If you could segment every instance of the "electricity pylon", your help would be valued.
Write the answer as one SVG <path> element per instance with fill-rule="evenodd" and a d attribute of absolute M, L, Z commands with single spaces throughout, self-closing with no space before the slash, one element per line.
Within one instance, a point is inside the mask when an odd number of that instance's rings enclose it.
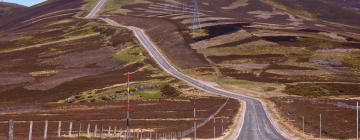
<path fill-rule="evenodd" d="M 198 29 L 200 28 L 199 13 L 199 8 L 197 0 L 193 0 L 192 13 L 192 30 Z"/>

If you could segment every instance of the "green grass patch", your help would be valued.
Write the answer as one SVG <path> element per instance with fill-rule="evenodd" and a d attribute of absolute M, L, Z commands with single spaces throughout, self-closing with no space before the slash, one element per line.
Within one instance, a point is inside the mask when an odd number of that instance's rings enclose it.
<path fill-rule="evenodd" d="M 72 26 L 66 30 L 65 29 L 66 34 L 63 34 L 63 37 L 68 37 L 84 35 L 91 34 L 103 31 L 107 29 L 107 27 L 102 24 L 95 22 L 89 22 L 85 24 L 83 23 L 79 23 L 73 26 Z"/>
<path fill-rule="evenodd" d="M 164 98 L 164 97 L 162 93 L 160 88 L 155 88 L 151 89 L 147 89 L 135 92 L 134 95 L 135 96 L 136 96 L 142 99 L 159 99 Z"/>
<path fill-rule="evenodd" d="M 33 36 L 26 36 L 20 35 L 22 36 L 19 36 L 12 40 L 10 40 L 19 44 L 27 43 L 28 42 L 32 40 L 33 38 Z"/>
<path fill-rule="evenodd" d="M 205 29 L 198 29 L 194 30 L 190 32 L 190 36 L 195 39 L 197 38 L 201 38 L 204 37 L 209 36 L 209 34 L 207 30 Z"/>
<path fill-rule="evenodd" d="M 36 34 L 32 35 L 23 35 L 19 36 L 12 40 L 10 41 L 16 44 L 17 45 L 30 45 L 40 43 L 46 41 L 50 41 L 55 37 L 51 36 L 43 36 L 39 34 Z"/>
<path fill-rule="evenodd" d="M 131 62 L 135 62 L 140 60 L 140 58 L 138 56 L 130 54 L 127 52 L 128 48 L 127 50 L 123 50 L 119 52 L 118 51 L 115 55 L 115 58 L 120 61 Z"/>
<path fill-rule="evenodd" d="M 120 61 L 131 62 L 136 62 L 143 61 L 145 58 L 144 54 L 143 56 L 144 50 L 144 49 L 135 44 L 131 42 L 128 42 L 123 45 L 123 49 L 116 53 L 114 57 L 118 60 Z"/>
<path fill-rule="evenodd" d="M 142 100 L 158 99 L 171 98 L 178 97 L 181 93 L 178 89 L 174 87 L 167 84 L 166 82 L 162 81 L 154 80 L 150 80 L 152 81 L 141 82 L 133 84 L 131 84 L 130 89 L 131 93 L 130 95 L 130 99 L 144 99 Z M 99 102 L 117 100 L 125 100 L 127 97 L 127 86 L 125 85 L 120 85 L 122 86 L 104 88 L 102 89 L 95 89 L 83 92 L 77 95 L 75 95 L 71 96 L 66 99 L 58 101 L 58 103 L 67 103 L 90 102 Z"/>
<path fill-rule="evenodd" d="M 105 9 L 108 11 L 112 11 L 112 13 L 117 13 L 126 14 L 131 11 L 130 10 L 122 8 L 124 7 L 124 6 L 136 4 L 149 3 L 150 3 L 149 1 L 145 0 L 108 0 L 108 1 L 105 6 Z"/>
<path fill-rule="evenodd" d="M 219 56 L 238 55 L 251 55 L 272 54 L 281 54 L 288 55 L 297 54 L 301 55 L 304 54 L 308 54 L 309 52 L 308 50 L 297 47 L 287 47 L 279 45 L 278 44 L 267 41 L 261 40 L 257 40 L 259 41 L 253 41 L 248 43 L 242 44 L 232 47 L 221 47 L 217 48 L 217 47 L 213 48 L 199 49 L 197 50 L 198 52 L 206 55 L 207 56 Z"/>
<path fill-rule="evenodd" d="M 83 7 L 84 10 L 88 10 L 89 12 L 94 6 L 95 8 L 95 5 L 100 1 L 98 0 L 86 0 L 86 3 Z"/>
<path fill-rule="evenodd" d="M 218 78 L 216 82 L 220 84 L 235 85 L 239 86 L 243 88 L 250 89 L 258 91 L 273 91 L 278 89 L 279 88 L 283 88 L 284 86 L 282 84 L 278 83 L 269 83 L 259 82 L 244 80 L 240 80 L 228 77 L 224 77 L 226 78 Z"/>
<path fill-rule="evenodd" d="M 75 16 L 75 17 L 79 17 L 86 13 L 89 13 L 94 6 L 95 8 L 95 6 L 99 0 L 85 0 L 86 4 L 85 4 L 81 7 L 82 11 L 78 12 Z"/>

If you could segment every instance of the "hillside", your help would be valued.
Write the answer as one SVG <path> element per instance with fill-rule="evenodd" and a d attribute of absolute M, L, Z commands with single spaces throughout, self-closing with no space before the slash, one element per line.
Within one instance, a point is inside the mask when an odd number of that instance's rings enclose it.
<path fill-rule="evenodd" d="M 306 115 L 306 136 L 313 137 L 318 135 L 318 113 L 322 112 L 327 115 L 325 137 L 340 139 L 353 138 L 354 128 L 353 106 L 360 96 L 360 5 L 358 0 L 264 0 L 199 0 L 198 13 L 194 14 L 192 1 L 176 0 L 108 0 L 104 8 L 99 11 L 99 17 L 111 19 L 123 25 L 134 26 L 143 29 L 163 55 L 177 69 L 185 74 L 220 88 L 244 95 L 262 99 L 284 126 L 295 133 L 301 131 L 300 120 Z M 73 105 L 78 108 L 69 108 L 70 113 L 80 110 L 99 110 L 104 112 L 100 118 L 95 112 L 83 123 L 93 120 L 99 121 L 105 116 L 114 112 L 114 106 L 121 111 L 121 105 L 125 104 L 127 89 L 125 73 L 131 72 L 130 99 L 140 106 L 149 106 L 143 112 L 153 109 L 159 109 L 155 116 L 165 112 L 177 122 L 168 126 L 166 115 L 156 119 L 162 120 L 160 124 L 145 120 L 137 121 L 135 126 L 141 128 L 143 122 L 152 122 L 146 127 L 160 126 L 157 130 L 165 132 L 179 124 L 183 123 L 182 129 L 191 128 L 191 103 L 195 100 L 202 103 L 202 108 L 206 110 L 203 119 L 225 102 L 225 98 L 211 95 L 177 79 L 161 70 L 130 30 L 120 27 L 113 27 L 98 19 L 87 19 L 83 18 L 96 4 L 97 0 L 51 0 L 29 8 L 2 3 L 3 18 L 0 17 L 0 108 L 11 107 L 16 111 L 2 109 L 8 119 L 14 116 L 22 118 L 28 114 L 20 111 L 29 105 L 39 112 L 45 111 L 54 114 L 61 112 L 69 120 L 78 118 L 59 108 Z M 223 111 L 221 118 L 227 118 L 230 125 L 241 105 L 236 100 L 230 100 L 231 105 L 227 105 L 228 111 Z M 210 138 L 210 124 L 205 128 L 202 137 Z M 139 119 L 149 119 L 153 113 L 145 114 L 137 113 Z M 185 116 L 178 115 L 181 110 L 187 112 Z M 111 119 L 120 117 L 111 114 Z M 117 115 L 124 115 L 124 109 Z M 0 126 L 0 130 L 5 130 L 5 126 Z M 96 108 L 97 104 L 105 108 Z M 55 116 L 51 119 L 61 119 Z"/>
<path fill-rule="evenodd" d="M 313 125 L 307 127 L 307 134 L 317 136 L 318 129 L 316 113 L 322 111 L 328 116 L 333 116 L 326 121 L 328 128 L 323 136 L 334 138 L 352 138 L 350 134 L 355 133 L 350 127 L 356 127 L 349 122 L 353 121 L 351 114 L 353 112 L 338 104 L 353 105 L 355 101 L 359 99 L 360 79 L 360 53 L 359 2 L 355 0 L 341 1 L 331 0 L 327 1 L 319 0 L 223 0 L 216 1 L 208 0 L 199 1 L 198 23 L 193 23 L 193 3 L 188 1 L 149 0 L 133 1 L 110 1 L 102 12 L 102 16 L 111 18 L 124 25 L 135 26 L 145 29 L 147 33 L 171 62 L 187 74 L 205 81 L 209 81 L 225 89 L 241 93 L 266 100 L 271 106 L 274 112 L 279 112 L 278 118 L 284 125 L 293 131 L 301 130 L 299 121 L 302 115 L 309 119 L 305 122 Z M 301 103 L 312 105 L 303 110 Z M 256 91 L 249 93 L 244 93 L 244 90 Z M 340 124 L 339 119 L 346 120 Z M 287 109 L 282 106 L 292 106 Z"/>
<path fill-rule="evenodd" d="M 314 20 L 320 20 L 342 24 L 346 25 L 359 27 L 360 21 L 356 17 L 360 17 L 360 2 L 356 0 L 338 1 L 340 0 L 329 0 L 325 1 L 321 0 L 278 0 L 262 0 L 266 3 L 271 5 L 275 8 L 281 9 L 286 11 L 290 13 L 307 19 Z"/>
<path fill-rule="evenodd" d="M 0 18 L 11 15 L 12 14 L 15 12 L 21 11 L 27 8 L 27 7 L 21 5 L 10 3 L 4 2 L 0 2 Z"/>
<path fill-rule="evenodd" d="M 14 132 L 15 139 L 23 139 L 28 138 L 25 123 L 30 119 L 34 121 L 34 128 L 42 126 L 42 121 L 49 120 L 48 139 L 59 138 L 52 132 L 59 127 L 54 127 L 55 121 L 62 121 L 63 127 L 69 127 L 68 123 L 73 121 L 73 131 L 87 124 L 92 127 L 98 125 L 99 130 L 110 127 L 123 128 L 125 112 L 124 106 L 127 98 L 126 73 L 131 72 L 130 98 L 131 102 L 131 132 L 140 130 L 145 133 L 166 134 L 184 131 L 192 128 L 192 111 L 193 102 L 197 104 L 197 108 L 202 111 L 198 115 L 200 121 L 205 122 L 203 127 L 198 132 L 198 138 L 212 138 L 212 133 L 208 133 L 212 128 L 212 124 L 203 120 L 216 113 L 224 126 L 216 134 L 220 137 L 232 127 L 233 121 L 240 108 L 240 103 L 236 100 L 210 95 L 172 77 L 162 71 L 151 58 L 129 30 L 123 28 L 110 26 L 98 19 L 87 19 L 83 18 L 96 3 L 96 0 L 51 0 L 26 9 L 19 13 L 15 13 L 0 22 L 0 106 L 1 122 L 11 119 L 15 121 Z M 0 123 L 0 139 L 5 139 L 8 123 Z M 42 133 L 34 129 L 33 139 L 43 139 Z M 62 139 L 70 139 L 71 135 L 62 135 Z"/>
<path fill-rule="evenodd" d="M 173 84 L 172 87 L 182 86 L 185 89 L 189 88 L 173 78 L 163 74 L 157 67 L 145 51 L 134 38 L 130 31 L 120 28 L 114 28 L 103 24 L 98 20 L 89 20 L 78 18 L 79 15 L 87 12 L 87 6 L 94 4 L 86 1 L 60 0 L 53 0 L 38 5 L 25 10 L 26 12 L 13 15 L 5 20 L 0 21 L 0 56 L 1 60 L 0 75 L 0 102 L 89 102 L 111 100 L 125 98 L 122 96 L 113 97 L 114 92 L 123 92 L 125 79 L 123 74 L 127 72 L 133 72 L 132 80 L 138 81 L 137 86 L 152 84 L 157 85 L 156 88 L 136 94 L 136 98 L 161 98 L 166 97 L 160 90 L 169 82 Z M 142 95 L 156 90 L 154 97 L 142 97 Z M 95 96 L 90 94 L 100 89 L 104 90 Z"/>

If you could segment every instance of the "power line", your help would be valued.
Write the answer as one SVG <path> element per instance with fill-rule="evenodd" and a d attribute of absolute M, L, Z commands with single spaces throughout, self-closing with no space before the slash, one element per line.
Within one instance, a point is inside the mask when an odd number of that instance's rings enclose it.
<path fill-rule="evenodd" d="M 193 0 L 193 4 L 192 9 L 193 10 L 192 13 L 192 30 L 198 29 L 200 28 L 199 13 L 199 8 L 197 0 Z"/>

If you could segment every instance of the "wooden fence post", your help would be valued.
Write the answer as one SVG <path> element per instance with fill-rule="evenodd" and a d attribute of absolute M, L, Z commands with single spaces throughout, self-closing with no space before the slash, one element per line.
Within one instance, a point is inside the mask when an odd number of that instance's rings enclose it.
<path fill-rule="evenodd" d="M 109 126 L 108 129 L 107 137 L 110 138 L 111 130 L 111 126 Z"/>
<path fill-rule="evenodd" d="M 32 131 L 33 125 L 33 121 L 30 121 L 29 132 L 29 134 L 28 139 L 31 140 L 32 140 Z"/>
<path fill-rule="evenodd" d="M 72 122 L 70 122 L 69 127 L 68 136 L 71 137 L 72 135 Z"/>
<path fill-rule="evenodd" d="M 14 136 L 13 137 L 14 129 L 13 131 L 14 127 L 14 123 L 13 120 L 9 120 L 8 123 L 8 140 L 13 140 L 13 138 Z"/>
<path fill-rule="evenodd" d="M 119 132 L 119 138 L 123 137 L 122 136 L 122 131 L 120 127 Z"/>
<path fill-rule="evenodd" d="M 48 123 L 48 120 L 45 120 L 44 133 L 44 137 L 42 138 L 47 139 Z"/>
<path fill-rule="evenodd" d="M 80 137 L 81 131 L 82 127 L 81 129 L 82 125 L 83 124 L 79 123 L 78 133 L 78 137 Z"/>
<path fill-rule="evenodd" d="M 61 125 L 62 122 L 60 121 L 59 120 L 58 125 L 57 137 L 60 137 L 61 135 L 61 127 L 62 123 Z"/>
<path fill-rule="evenodd" d="M 90 137 L 90 124 L 88 124 L 87 129 L 87 137 Z"/>
<path fill-rule="evenodd" d="M 100 136 L 100 140 L 102 138 L 103 130 L 103 125 L 101 125 Z"/>
<path fill-rule="evenodd" d="M 142 139 L 142 130 L 140 130 L 140 139 Z"/>
<path fill-rule="evenodd" d="M 95 124 L 93 136 L 94 136 L 95 139 L 97 135 L 97 124 Z"/>

